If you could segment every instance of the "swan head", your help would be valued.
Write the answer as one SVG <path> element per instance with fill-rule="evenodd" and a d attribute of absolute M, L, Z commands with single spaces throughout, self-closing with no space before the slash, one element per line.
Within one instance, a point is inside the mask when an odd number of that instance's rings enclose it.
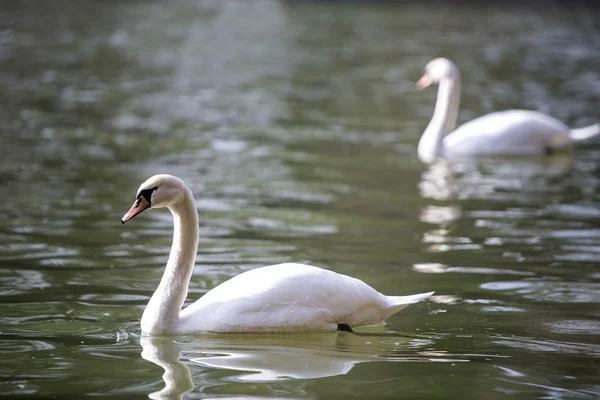
<path fill-rule="evenodd" d="M 425 68 L 425 74 L 416 82 L 416 86 L 419 90 L 423 90 L 433 84 L 437 84 L 444 79 L 455 79 L 459 77 L 459 71 L 455 64 L 451 61 L 445 58 L 436 58 L 428 63 Z"/>
<path fill-rule="evenodd" d="M 184 182 L 180 179 L 174 176 L 166 174 L 159 174 L 151 177 L 139 186 L 136 196 L 136 200 L 130 210 L 122 217 L 121 222 L 124 223 L 150 208 L 170 207 L 180 202 L 184 198 L 187 188 Z"/>

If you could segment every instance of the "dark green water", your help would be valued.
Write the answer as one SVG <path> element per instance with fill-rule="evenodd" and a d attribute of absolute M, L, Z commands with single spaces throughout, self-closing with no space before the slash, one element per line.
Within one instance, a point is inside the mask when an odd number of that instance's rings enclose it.
<path fill-rule="evenodd" d="M 589 143 L 570 155 L 533 159 L 499 159 L 453 166 L 454 171 L 423 166 L 416 158 L 416 144 L 432 113 L 436 90 L 418 92 L 413 87 L 427 61 L 438 56 L 450 57 L 461 67 L 463 83 L 461 122 L 494 110 L 525 107 L 549 113 L 574 127 L 600 121 L 600 28 L 596 11 L 581 5 L 512 6 L 430 5 L 394 2 L 194 1 L 35 1 L 3 2 L 0 14 L 0 394 L 4 398 L 75 398 L 87 395 L 121 399 L 152 398 L 193 398 L 580 399 L 600 397 L 600 143 Z M 225 279 L 255 267 L 286 261 L 308 262 L 362 279 L 387 295 L 437 291 L 432 300 L 403 310 L 380 329 L 367 329 L 362 335 L 336 334 L 140 338 L 139 318 L 160 277 L 169 252 L 172 228 L 169 212 L 153 212 L 122 227 L 119 219 L 130 206 L 140 182 L 161 171 L 182 177 L 195 193 L 201 218 L 200 247 L 189 296 L 191 302 Z"/>

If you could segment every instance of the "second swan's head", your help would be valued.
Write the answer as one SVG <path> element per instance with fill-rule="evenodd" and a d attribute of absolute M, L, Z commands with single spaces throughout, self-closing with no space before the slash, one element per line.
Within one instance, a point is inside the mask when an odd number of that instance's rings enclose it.
<path fill-rule="evenodd" d="M 168 207 L 180 202 L 183 198 L 187 188 L 184 182 L 180 179 L 174 176 L 166 174 L 159 174 L 151 177 L 139 186 L 136 196 L 136 200 L 130 210 L 122 217 L 121 222 L 124 223 L 138 215 L 147 209 L 154 208 Z"/>
<path fill-rule="evenodd" d="M 451 61 L 445 58 L 436 58 L 428 63 L 425 68 L 425 74 L 416 82 L 416 86 L 419 90 L 423 90 L 433 84 L 438 84 L 441 80 L 446 78 L 455 79 L 459 77 L 459 71 L 455 64 Z"/>

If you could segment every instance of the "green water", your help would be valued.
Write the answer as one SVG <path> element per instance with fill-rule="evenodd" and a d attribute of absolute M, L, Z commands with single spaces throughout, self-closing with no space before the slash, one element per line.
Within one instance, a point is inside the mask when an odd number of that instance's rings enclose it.
<path fill-rule="evenodd" d="M 429 59 L 447 55 L 461 67 L 463 84 L 461 122 L 490 111 L 516 107 L 542 110 L 575 127 L 600 121 L 600 31 L 596 10 L 580 5 L 420 5 L 411 2 L 223 1 L 36 1 L 4 2 L 0 10 L 0 389 L 1 398 L 76 398 L 88 395 L 109 398 L 213 398 L 330 399 L 346 398 L 409 399 L 586 399 L 600 396 L 600 143 L 592 142 L 570 154 L 531 159 L 498 159 L 427 168 L 416 159 L 416 144 L 432 113 L 436 90 L 415 91 L 414 84 Z M 158 210 L 123 226 L 118 220 L 130 207 L 140 182 L 160 171 L 184 178 L 196 196 L 201 219 L 200 246 L 189 295 L 191 302 L 224 280 L 254 267 L 287 261 L 306 262 L 360 278 L 383 293 L 400 295 L 436 290 L 431 301 L 412 306 L 391 318 L 383 328 L 363 330 L 360 334 L 238 335 L 165 338 L 140 337 L 139 318 L 162 273 L 172 239 L 171 214 Z"/>

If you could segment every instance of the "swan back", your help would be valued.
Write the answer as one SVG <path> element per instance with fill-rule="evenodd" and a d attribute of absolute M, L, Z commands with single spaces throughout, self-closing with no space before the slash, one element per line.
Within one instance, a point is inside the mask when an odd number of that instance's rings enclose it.
<path fill-rule="evenodd" d="M 508 110 L 488 114 L 465 123 L 445 138 L 444 143 L 445 154 L 450 157 L 454 154 L 467 154 L 471 153 L 486 154 L 536 154 L 546 149 L 561 149 L 571 145 L 572 141 L 569 135 L 569 128 L 562 122 L 537 111 L 523 110 Z"/>
<path fill-rule="evenodd" d="M 182 311 L 180 326 L 181 331 L 246 332 L 335 331 L 338 324 L 347 324 L 351 326 L 361 326 L 379 324 L 391 315 L 408 305 L 423 300 L 433 293 L 402 297 L 390 297 L 383 295 L 367 284 L 357 279 L 331 271 L 304 264 L 288 263 L 253 269 L 235 277 L 219 285 Z"/>

